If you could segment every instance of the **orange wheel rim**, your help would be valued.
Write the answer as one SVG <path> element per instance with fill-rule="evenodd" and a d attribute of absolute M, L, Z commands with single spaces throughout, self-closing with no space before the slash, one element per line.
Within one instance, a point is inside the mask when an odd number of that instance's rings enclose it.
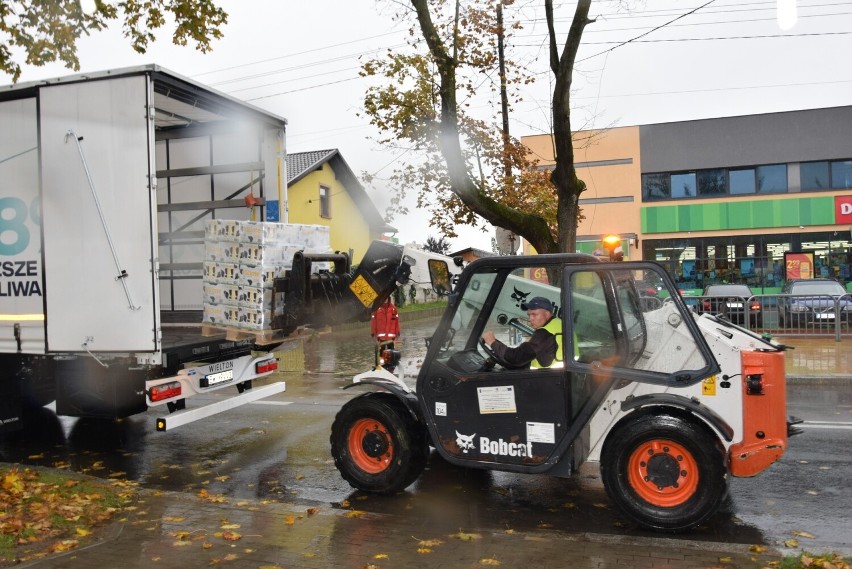
<path fill-rule="evenodd" d="M 640 498 L 655 506 L 664 507 L 674 507 L 684 504 L 695 494 L 699 481 L 698 465 L 692 453 L 683 446 L 670 440 L 655 439 L 644 442 L 636 448 L 630 456 L 628 466 L 628 481 Z"/>
<path fill-rule="evenodd" d="M 348 451 L 355 465 L 362 470 L 370 474 L 377 474 L 388 468 L 392 461 L 394 449 L 390 433 L 385 425 L 379 421 L 372 419 L 360 419 L 355 422 L 350 430 L 348 440 Z"/>

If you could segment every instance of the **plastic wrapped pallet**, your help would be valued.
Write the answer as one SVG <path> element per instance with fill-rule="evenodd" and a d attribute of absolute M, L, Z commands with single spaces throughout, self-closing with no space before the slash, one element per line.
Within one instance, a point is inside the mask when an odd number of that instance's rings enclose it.
<path fill-rule="evenodd" d="M 324 226 L 229 220 L 209 220 L 205 227 L 204 298 L 204 323 L 232 326 L 253 330 L 267 330 L 272 328 L 272 286 L 274 278 L 281 276 L 291 267 L 294 254 L 298 252 L 326 254 L 331 251 L 329 228 Z M 283 294 L 276 298 L 276 315 L 284 314 Z M 329 268 L 327 263 L 318 263 L 311 268 L 315 271 Z"/>

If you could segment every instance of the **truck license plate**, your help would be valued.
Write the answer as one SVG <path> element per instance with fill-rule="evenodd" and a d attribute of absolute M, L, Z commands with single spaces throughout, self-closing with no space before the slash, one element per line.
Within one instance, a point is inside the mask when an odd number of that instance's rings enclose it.
<path fill-rule="evenodd" d="M 207 375 L 201 380 L 201 387 L 210 387 L 233 380 L 233 369 Z"/>

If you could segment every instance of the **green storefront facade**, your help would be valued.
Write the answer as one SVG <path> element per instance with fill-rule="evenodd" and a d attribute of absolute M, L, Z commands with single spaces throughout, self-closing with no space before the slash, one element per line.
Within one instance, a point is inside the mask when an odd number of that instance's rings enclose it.
<path fill-rule="evenodd" d="M 852 196 L 840 196 L 836 194 L 772 199 L 734 199 L 709 203 L 690 203 L 641 207 L 642 246 L 643 258 L 657 261 L 665 265 L 687 294 L 696 294 L 708 284 L 725 282 L 747 284 L 755 294 L 770 294 L 779 292 L 787 275 L 785 268 L 785 253 L 809 253 L 813 261 L 813 276 L 835 278 L 852 290 L 852 238 L 849 227 L 837 219 L 849 208 L 842 205 L 852 202 Z M 654 238 L 660 234 L 669 234 L 664 238 Z M 712 236 L 701 235 L 712 231 Z"/>

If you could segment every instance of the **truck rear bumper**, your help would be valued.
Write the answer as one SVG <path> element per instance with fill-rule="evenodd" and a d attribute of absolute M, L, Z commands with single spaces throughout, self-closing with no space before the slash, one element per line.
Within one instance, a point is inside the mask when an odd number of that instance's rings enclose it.
<path fill-rule="evenodd" d="M 287 390 L 285 382 L 277 382 L 266 386 L 246 390 L 242 394 L 224 399 L 201 407 L 176 412 L 164 417 L 156 418 L 156 431 L 166 431 L 237 407 Z"/>

